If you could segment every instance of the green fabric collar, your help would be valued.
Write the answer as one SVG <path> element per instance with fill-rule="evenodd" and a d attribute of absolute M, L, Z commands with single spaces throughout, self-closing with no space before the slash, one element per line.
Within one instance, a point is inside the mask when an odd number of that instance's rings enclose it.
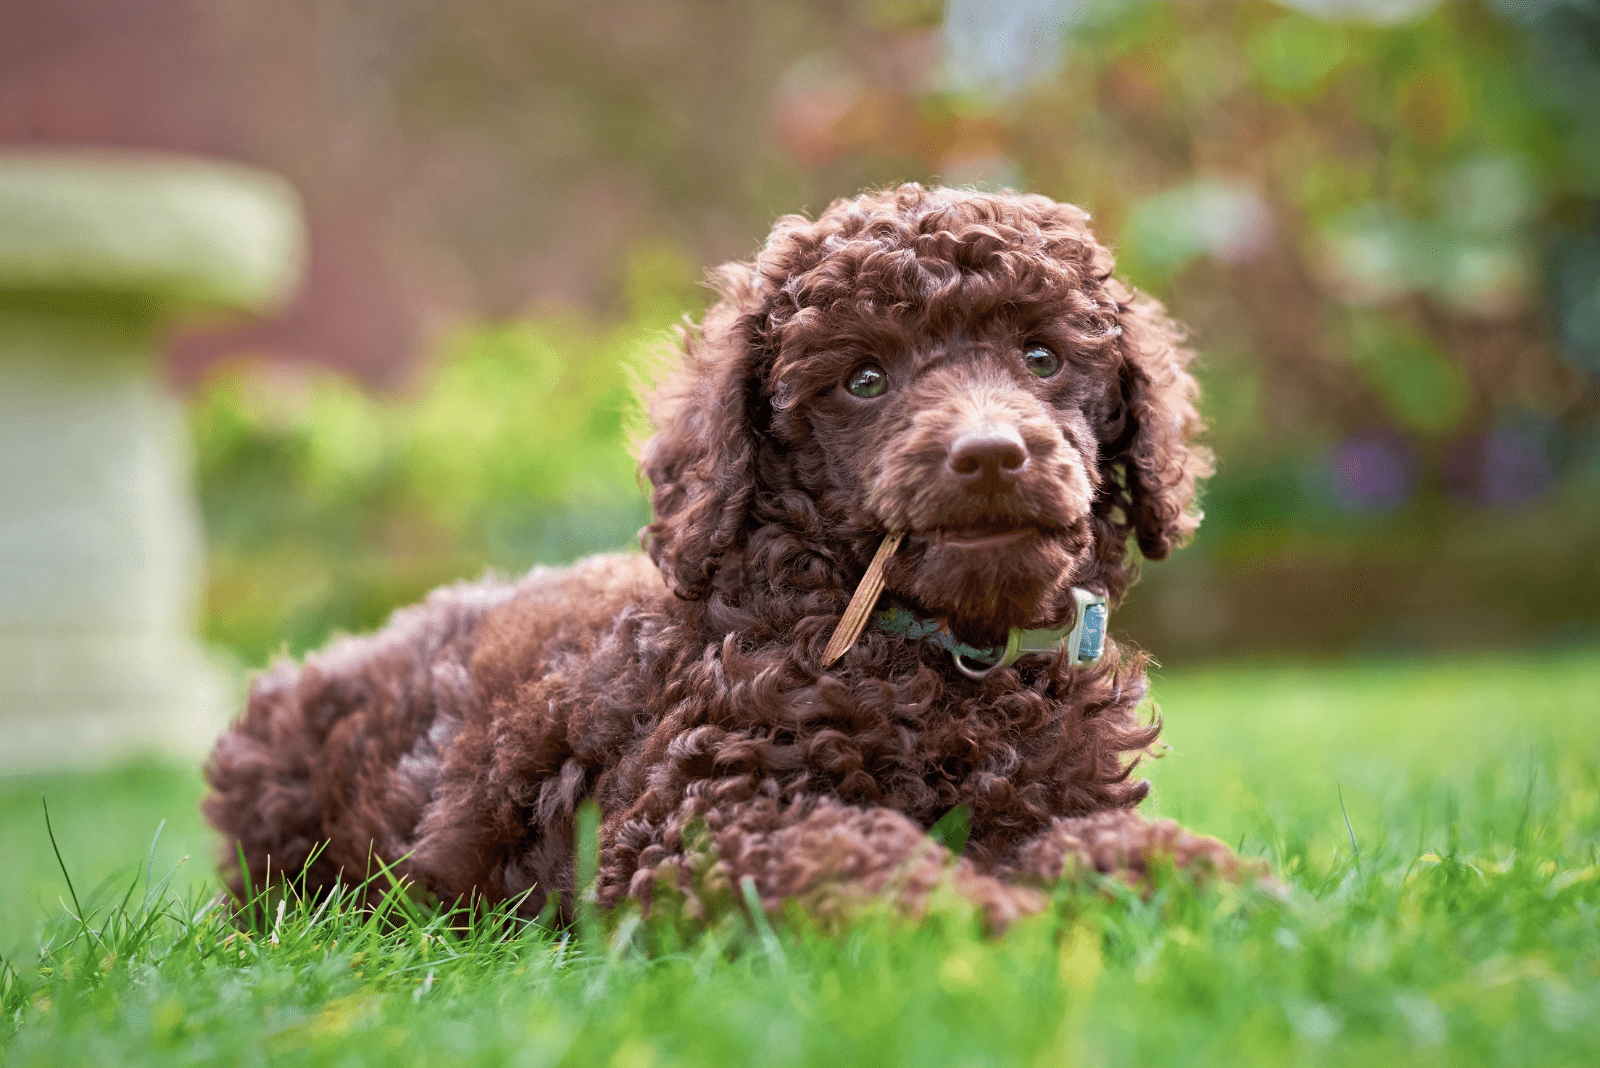
<path fill-rule="evenodd" d="M 1068 664 L 1075 666 L 1096 662 L 1103 654 L 1108 608 L 1105 596 L 1074 586 L 1072 592 L 1078 608 L 1073 623 L 1063 628 L 1047 629 L 1011 628 L 1006 643 L 987 648 L 977 648 L 958 641 L 943 621 L 918 617 L 903 607 L 891 607 L 877 612 L 874 621 L 879 630 L 913 640 L 928 640 L 949 652 L 958 670 L 972 679 L 982 679 L 993 671 L 1010 665 L 1025 654 L 1052 654 L 1061 649 L 1068 650 Z"/>

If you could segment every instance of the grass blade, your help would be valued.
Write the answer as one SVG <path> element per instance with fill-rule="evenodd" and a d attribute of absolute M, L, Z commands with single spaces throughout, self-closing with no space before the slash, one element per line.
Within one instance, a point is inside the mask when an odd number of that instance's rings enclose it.
<path fill-rule="evenodd" d="M 40 798 L 43 809 L 47 832 L 56 860 L 68 887 L 73 903 L 77 917 L 82 917 L 84 912 L 61 854 L 51 823 L 46 799 L 41 792 Z"/>
<path fill-rule="evenodd" d="M 960 803 L 953 807 L 938 819 L 928 831 L 929 837 L 942 844 L 955 856 L 960 856 L 969 837 L 971 809 L 966 803 Z"/>
<path fill-rule="evenodd" d="M 1336 785 L 1336 789 L 1340 803 L 1342 813 L 1358 874 L 1365 881 L 1365 877 L 1362 865 L 1360 848 L 1353 830 L 1342 795 L 1342 785 Z"/>
<path fill-rule="evenodd" d="M 599 829 L 599 807 L 593 800 L 586 800 L 577 808 L 575 833 L 577 889 L 576 914 L 579 937 L 585 949 L 597 956 L 602 954 L 600 922 L 596 905 L 596 884 L 598 871 Z"/>
<path fill-rule="evenodd" d="M 756 931 L 770 965 L 781 982 L 787 982 L 788 976 L 787 960 L 781 944 L 770 924 L 752 877 L 747 874 L 740 879 L 741 894 L 752 924 Z"/>

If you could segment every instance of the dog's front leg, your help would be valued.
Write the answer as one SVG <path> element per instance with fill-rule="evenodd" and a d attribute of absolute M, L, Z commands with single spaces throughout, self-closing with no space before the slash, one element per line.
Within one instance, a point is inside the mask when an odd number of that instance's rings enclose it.
<path fill-rule="evenodd" d="M 832 798 L 808 797 L 784 801 L 759 795 L 737 804 L 718 806 L 684 820 L 663 837 L 662 844 L 641 851 L 629 892 L 647 903 L 663 890 L 678 898 L 694 919 L 703 920 L 719 901 L 748 904 L 751 890 L 766 911 L 779 911 L 791 900 L 826 926 L 837 926 L 886 902 L 902 913 L 920 915 L 939 886 L 947 887 L 974 903 L 990 929 L 997 930 L 1044 905 L 1044 895 L 1028 887 L 1012 886 L 979 871 L 970 861 L 954 857 L 906 815 L 892 809 L 846 805 Z"/>
<path fill-rule="evenodd" d="M 1046 830 L 1024 843 L 1016 853 L 1016 863 L 1003 873 L 1027 882 L 1040 879 L 1048 884 L 1094 872 L 1114 875 L 1137 884 L 1147 878 L 1152 868 L 1169 864 L 1201 876 L 1213 874 L 1232 881 L 1252 872 L 1220 839 L 1193 834 L 1171 819 L 1147 820 L 1131 809 L 1117 809 L 1082 817 L 1053 819 Z"/>

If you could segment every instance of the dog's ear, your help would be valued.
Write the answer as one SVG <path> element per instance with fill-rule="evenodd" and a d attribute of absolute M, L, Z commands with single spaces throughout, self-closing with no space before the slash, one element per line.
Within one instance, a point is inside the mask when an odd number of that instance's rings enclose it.
<path fill-rule="evenodd" d="M 1186 368 L 1194 355 L 1183 343 L 1184 331 L 1168 317 L 1159 302 L 1111 283 L 1108 289 L 1118 303 L 1120 361 L 1109 436 L 1103 454 L 1105 482 L 1096 510 L 1122 532 L 1124 540 L 1131 531 L 1146 559 L 1161 560 L 1192 535 L 1202 518 L 1194 506 L 1198 481 L 1212 472 L 1212 453 L 1195 440 L 1203 426 L 1196 408 L 1198 386 Z M 1120 509 L 1120 521 L 1111 514 Z"/>
<path fill-rule="evenodd" d="M 679 597 L 703 599 L 725 559 L 739 548 L 755 487 L 757 406 L 763 404 L 757 372 L 759 281 L 746 264 L 723 267 L 717 280 L 724 298 L 710 309 L 699 325 L 683 329 L 680 362 L 656 387 L 647 404 L 654 433 L 640 448 L 639 472 L 652 484 L 653 521 L 640 532 L 646 551 Z"/>

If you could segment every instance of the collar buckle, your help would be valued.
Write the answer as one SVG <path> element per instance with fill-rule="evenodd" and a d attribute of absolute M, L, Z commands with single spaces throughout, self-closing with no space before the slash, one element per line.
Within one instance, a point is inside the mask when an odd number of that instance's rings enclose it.
<path fill-rule="evenodd" d="M 1075 620 L 1068 627 L 1035 629 L 1012 628 L 1004 645 L 978 649 L 957 641 L 944 624 L 930 620 L 919 620 L 903 609 L 892 609 L 878 613 L 876 622 L 880 629 L 910 638 L 928 638 L 949 652 L 958 671 L 975 680 L 981 680 L 994 671 L 1011 665 L 1025 654 L 1051 654 L 1065 649 L 1069 665 L 1080 666 L 1096 662 L 1103 656 L 1109 608 L 1106 597 L 1079 587 L 1071 587 L 1076 606 Z"/>

